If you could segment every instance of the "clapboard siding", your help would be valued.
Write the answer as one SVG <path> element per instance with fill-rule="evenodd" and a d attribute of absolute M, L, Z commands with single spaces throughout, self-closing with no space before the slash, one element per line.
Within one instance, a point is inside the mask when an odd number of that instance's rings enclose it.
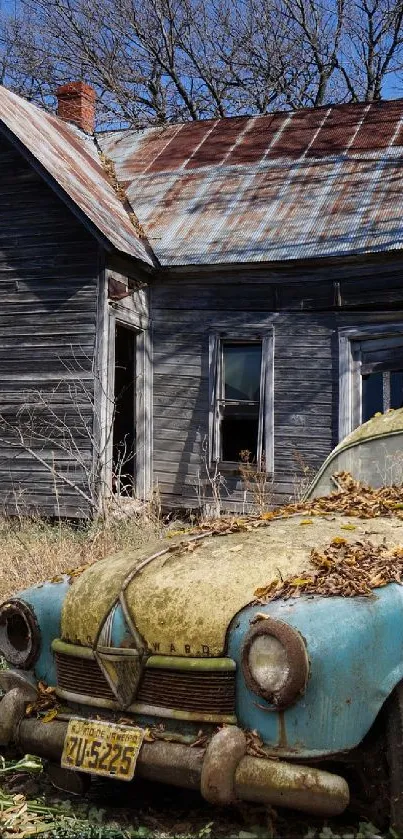
<path fill-rule="evenodd" d="M 89 515 L 89 506 L 64 477 L 86 490 L 84 471 L 91 467 L 93 455 L 91 441 L 93 422 L 93 369 L 97 316 L 97 289 L 100 259 L 98 245 L 83 226 L 25 160 L 6 140 L 0 139 L 0 415 L 0 509 L 37 509 L 43 515 Z M 50 405 L 54 417 L 52 439 L 46 443 L 40 437 L 39 417 L 43 415 L 42 405 Z M 23 426 L 25 437 L 34 405 L 36 439 L 26 440 L 33 455 L 23 446 L 17 446 L 19 436 L 11 429 Z M 72 436 L 72 447 L 63 447 L 61 428 L 63 422 Z M 75 446 L 77 455 L 70 450 Z"/>
<path fill-rule="evenodd" d="M 273 326 L 275 343 L 274 360 L 274 498 L 278 503 L 300 493 L 305 469 L 316 470 L 338 440 L 338 328 L 403 320 L 402 259 L 398 253 L 391 256 L 348 261 L 342 259 L 271 268 L 260 267 L 248 273 L 244 270 L 197 272 L 187 273 L 183 270 L 165 276 L 152 284 L 151 309 L 153 328 L 154 392 L 154 476 L 166 506 L 197 507 L 198 475 L 205 479 L 204 454 L 208 433 L 209 372 L 208 367 L 209 334 L 236 330 L 241 338 L 243 327 L 262 335 Z M 228 472 L 222 492 L 223 505 L 237 512 L 247 509 L 245 488 L 239 477 Z"/>

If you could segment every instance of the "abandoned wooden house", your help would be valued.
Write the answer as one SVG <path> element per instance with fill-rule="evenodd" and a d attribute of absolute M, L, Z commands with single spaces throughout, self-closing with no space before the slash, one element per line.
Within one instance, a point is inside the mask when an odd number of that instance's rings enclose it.
<path fill-rule="evenodd" d="M 58 116 L 54 116 L 0 87 L 0 508 L 36 509 L 47 515 L 87 516 L 102 496 L 120 492 L 146 499 L 157 485 L 164 506 L 191 508 L 206 500 L 219 479 L 223 505 L 239 511 L 245 505 L 245 477 L 238 463 L 249 463 L 247 473 L 272 481 L 277 500 L 292 497 L 295 477 L 317 467 L 340 438 L 375 412 L 403 405 L 403 101 L 343 105 L 256 117 L 242 117 L 95 134 L 95 93 L 84 83 L 71 83 L 58 90 Z"/>

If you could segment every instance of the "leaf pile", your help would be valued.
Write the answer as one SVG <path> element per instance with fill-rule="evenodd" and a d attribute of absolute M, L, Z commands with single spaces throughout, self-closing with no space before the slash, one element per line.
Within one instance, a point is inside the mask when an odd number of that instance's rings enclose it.
<path fill-rule="evenodd" d="M 35 702 L 29 703 L 26 707 L 25 715 L 28 717 L 41 717 L 43 721 L 47 722 L 56 717 L 58 705 L 57 698 L 55 694 L 55 687 L 47 686 L 44 682 L 40 681 L 37 684 L 38 697 Z"/>
<path fill-rule="evenodd" d="M 287 599 L 305 595 L 340 596 L 345 597 L 370 596 L 375 588 L 379 588 L 393 582 L 403 584 L 403 547 L 397 547 L 391 550 L 385 544 L 375 545 L 368 541 L 358 541 L 351 543 L 341 537 L 335 537 L 328 547 L 321 551 L 312 548 L 310 561 L 318 571 L 308 571 L 295 578 L 273 580 L 266 586 L 259 588 L 254 592 L 257 602 L 264 603 L 280 598 Z"/>
<path fill-rule="evenodd" d="M 6 839 L 25 839 L 28 837 L 42 834 L 50 828 L 42 819 L 42 815 L 28 807 L 28 804 L 24 796 L 20 794 L 12 797 L 8 797 L 0 794 L 0 835 Z"/>
<path fill-rule="evenodd" d="M 347 472 L 340 472 L 333 475 L 339 490 L 327 496 L 315 498 L 311 501 L 289 506 L 286 510 L 291 509 L 295 512 L 305 512 L 313 514 L 323 514 L 336 513 L 363 518 L 388 517 L 397 517 L 403 519 L 403 486 L 399 485 L 383 486 L 379 488 L 374 488 L 356 480 Z"/>
<path fill-rule="evenodd" d="M 192 535 L 196 533 L 216 536 L 239 532 L 243 532 L 263 526 L 279 518 L 286 518 L 297 515 L 304 514 L 315 516 L 338 515 L 352 516 L 364 519 L 372 519 L 378 517 L 396 517 L 403 520 L 403 485 L 392 485 L 375 488 L 356 480 L 347 472 L 338 472 L 333 476 L 338 486 L 338 490 L 325 496 L 315 498 L 310 501 L 303 501 L 276 508 L 260 515 L 244 515 L 240 517 L 222 516 L 216 519 L 206 519 L 193 528 L 185 528 L 167 533 L 168 538 L 180 535 Z M 180 543 L 173 551 L 182 548 L 184 543 Z"/>
<path fill-rule="evenodd" d="M 40 836 L 44 839 L 145 839 L 151 835 L 147 828 L 140 827 L 136 829 L 129 828 L 124 829 L 109 822 L 103 823 L 106 810 L 98 810 L 94 807 L 90 808 L 87 819 L 75 815 L 69 801 L 64 802 L 64 806 L 49 806 L 42 799 L 28 800 L 23 794 L 9 795 L 0 789 L 0 839 L 30 839 L 30 837 Z"/>

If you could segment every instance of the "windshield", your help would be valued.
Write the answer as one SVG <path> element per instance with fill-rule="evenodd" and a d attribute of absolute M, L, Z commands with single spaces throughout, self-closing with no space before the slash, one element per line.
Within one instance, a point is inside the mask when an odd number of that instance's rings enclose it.
<path fill-rule="evenodd" d="M 330 456 L 318 474 L 307 495 L 308 499 L 326 495 L 338 489 L 337 480 L 334 476 L 340 472 L 348 472 L 357 480 L 375 488 L 385 485 L 403 485 L 403 432 L 365 440 Z"/>

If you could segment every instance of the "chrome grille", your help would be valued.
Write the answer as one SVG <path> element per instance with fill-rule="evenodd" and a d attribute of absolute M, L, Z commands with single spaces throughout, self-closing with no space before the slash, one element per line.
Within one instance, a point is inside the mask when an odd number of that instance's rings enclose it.
<path fill-rule="evenodd" d="M 106 699 L 114 701 L 115 697 L 96 661 L 92 659 L 75 657 L 56 652 L 57 683 L 58 687 L 66 691 L 96 698 Z"/>
<path fill-rule="evenodd" d="M 192 670 L 174 670 L 170 668 L 145 668 L 134 701 L 143 704 L 189 712 L 220 715 L 235 715 L 235 672 L 222 670 L 203 672 Z M 114 695 L 96 661 L 92 659 L 84 659 L 56 652 L 57 679 L 58 687 L 65 691 L 102 699 L 115 700 Z"/>
<path fill-rule="evenodd" d="M 201 712 L 207 714 L 234 715 L 235 711 L 235 673 L 231 671 L 213 671 L 205 672 L 150 668 L 144 671 L 137 694 L 136 701 L 152 705 L 192 712 Z"/>

